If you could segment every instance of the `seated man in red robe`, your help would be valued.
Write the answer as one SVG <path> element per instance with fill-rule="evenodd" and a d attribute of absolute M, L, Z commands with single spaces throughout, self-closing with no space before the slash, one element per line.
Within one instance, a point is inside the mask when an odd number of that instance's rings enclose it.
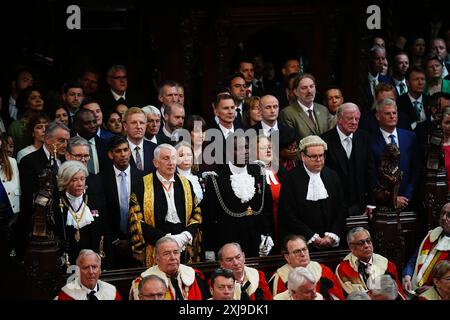
<path fill-rule="evenodd" d="M 210 297 L 210 295 L 202 273 L 201 272 L 186 265 L 180 264 L 180 259 L 181 251 L 177 241 L 170 236 L 166 236 L 159 239 L 156 243 L 155 247 L 156 255 L 155 259 L 156 265 L 142 272 L 140 276 L 133 280 L 129 296 L 130 300 L 139 300 L 139 292 L 138 287 L 143 278 L 150 275 L 156 275 L 165 281 L 167 288 L 165 296 L 165 300 L 204 300 Z"/>
<path fill-rule="evenodd" d="M 405 299 L 405 295 L 401 287 L 395 264 L 390 261 L 386 258 L 373 252 L 373 246 L 371 237 L 369 231 L 362 227 L 356 227 L 349 231 L 347 235 L 347 242 L 351 251 L 336 268 L 336 275 L 347 295 L 354 291 L 369 291 L 368 282 L 374 282 L 379 275 L 385 274 L 389 274 L 396 282 L 400 299 Z"/>
<path fill-rule="evenodd" d="M 80 252 L 76 261 L 76 265 L 78 266 L 77 275 L 74 280 L 67 283 L 61 290 L 55 300 L 122 300 L 121 296 L 114 286 L 99 279 L 101 272 L 101 258 L 97 253 L 89 249 L 82 249 Z"/>
<path fill-rule="evenodd" d="M 317 280 L 316 289 L 326 300 L 345 300 L 341 285 L 331 269 L 324 265 L 310 260 L 309 251 L 304 237 L 296 235 L 288 235 L 283 240 L 281 249 L 284 257 L 287 263 L 281 267 L 277 269 L 269 281 L 270 287 L 274 296 L 287 290 L 288 278 L 289 273 L 293 268 L 300 267 L 304 267 L 313 273 Z"/>
<path fill-rule="evenodd" d="M 245 254 L 238 243 L 228 243 L 222 246 L 218 252 L 218 257 L 221 268 L 229 269 L 233 271 L 236 284 L 234 294 L 234 300 L 272 300 L 272 296 L 267 281 L 263 272 L 253 268 L 245 266 Z"/>

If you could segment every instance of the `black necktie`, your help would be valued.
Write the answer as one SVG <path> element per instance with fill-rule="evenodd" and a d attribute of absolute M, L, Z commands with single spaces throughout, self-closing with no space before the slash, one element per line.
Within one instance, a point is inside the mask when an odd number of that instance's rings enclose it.
<path fill-rule="evenodd" d="M 175 300 L 184 300 L 183 296 L 180 289 L 177 278 L 175 277 L 171 277 L 173 278 L 170 278 L 171 283 L 175 290 L 175 295 L 176 293 Z"/>
<path fill-rule="evenodd" d="M 90 294 L 87 294 L 87 300 L 98 300 L 98 299 L 95 295 L 96 292 L 93 290 L 88 293 Z"/>
<path fill-rule="evenodd" d="M 236 117 L 239 123 L 242 123 L 242 117 L 241 110 L 238 108 L 236 108 Z"/>
<path fill-rule="evenodd" d="M 247 289 L 250 285 L 251 284 L 250 281 L 248 281 L 242 286 L 241 291 L 241 300 L 250 300 L 250 298 L 247 292 L 246 291 Z"/>
<path fill-rule="evenodd" d="M 361 262 L 359 262 L 358 271 L 362 277 L 365 284 L 367 284 L 367 279 L 366 266 Z"/>
<path fill-rule="evenodd" d="M 122 97 L 121 97 L 117 100 L 117 104 L 126 104 L 126 102 L 124 98 Z"/>

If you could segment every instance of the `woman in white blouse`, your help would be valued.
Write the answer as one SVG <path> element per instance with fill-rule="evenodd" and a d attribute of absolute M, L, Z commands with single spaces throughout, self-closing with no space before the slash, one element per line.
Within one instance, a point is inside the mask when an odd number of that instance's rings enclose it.
<path fill-rule="evenodd" d="M 20 210 L 20 202 L 21 190 L 20 185 L 19 172 L 16 160 L 13 158 L 8 156 L 6 150 L 0 147 L 0 177 L 3 185 L 8 197 L 10 206 L 14 214 L 18 214 Z M 1 140 L 0 145 L 1 147 Z"/>
<path fill-rule="evenodd" d="M 191 183 L 193 187 L 194 192 L 197 197 L 199 204 L 203 198 L 203 191 L 200 178 L 196 175 L 192 173 L 193 159 L 193 154 L 192 150 L 191 145 L 185 142 L 181 142 L 176 145 L 176 149 L 178 154 L 177 167 L 177 172 L 181 175 L 187 178 Z"/>

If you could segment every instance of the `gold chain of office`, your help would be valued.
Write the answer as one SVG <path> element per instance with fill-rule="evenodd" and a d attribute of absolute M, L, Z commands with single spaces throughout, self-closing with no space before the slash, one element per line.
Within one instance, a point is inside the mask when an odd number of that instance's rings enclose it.
<path fill-rule="evenodd" d="M 223 210 L 229 215 L 236 218 L 241 218 L 246 216 L 255 215 L 259 215 L 262 211 L 264 207 L 265 197 L 265 191 L 266 183 L 265 179 L 261 179 L 263 180 L 262 191 L 262 199 L 261 206 L 259 210 L 255 211 L 249 206 L 244 212 L 238 213 L 233 212 L 227 208 L 224 202 L 219 189 L 217 181 L 214 175 L 209 176 L 211 177 L 219 202 Z"/>

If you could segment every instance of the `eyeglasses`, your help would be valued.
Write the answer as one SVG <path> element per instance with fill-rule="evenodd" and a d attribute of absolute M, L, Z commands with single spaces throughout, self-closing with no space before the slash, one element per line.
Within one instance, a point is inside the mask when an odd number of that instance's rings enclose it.
<path fill-rule="evenodd" d="M 70 153 L 75 159 L 79 161 L 84 160 L 90 160 L 90 156 L 89 154 L 85 155 L 81 154 L 76 154 Z"/>
<path fill-rule="evenodd" d="M 308 248 L 307 247 L 300 249 L 297 249 L 289 253 L 295 256 L 300 256 L 302 254 L 306 254 L 308 252 Z"/>
<path fill-rule="evenodd" d="M 350 244 L 362 247 L 363 246 L 367 243 L 368 245 L 372 244 L 372 242 L 371 238 L 366 238 L 368 239 L 365 239 L 355 242 L 350 243 Z"/>
<path fill-rule="evenodd" d="M 313 155 L 309 155 L 305 153 L 304 154 L 305 156 L 314 161 L 320 161 L 324 160 L 325 156 L 325 154 Z"/>

